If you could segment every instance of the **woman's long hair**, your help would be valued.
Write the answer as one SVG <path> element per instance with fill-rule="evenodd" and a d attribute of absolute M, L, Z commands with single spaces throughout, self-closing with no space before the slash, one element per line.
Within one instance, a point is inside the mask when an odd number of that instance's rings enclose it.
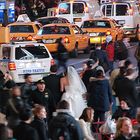
<path fill-rule="evenodd" d="M 92 112 L 90 113 L 94 113 L 94 112 L 93 108 L 89 107 L 88 107 L 84 109 L 82 114 L 79 119 L 82 119 L 86 122 L 92 122 L 93 118 L 90 118 L 88 115 L 88 111 Z"/>
<path fill-rule="evenodd" d="M 124 122 L 125 121 L 130 121 L 131 123 L 131 120 L 127 117 L 121 117 L 120 119 L 119 117 L 116 128 L 116 132 L 115 137 L 119 137 L 122 133 L 121 129 Z"/>

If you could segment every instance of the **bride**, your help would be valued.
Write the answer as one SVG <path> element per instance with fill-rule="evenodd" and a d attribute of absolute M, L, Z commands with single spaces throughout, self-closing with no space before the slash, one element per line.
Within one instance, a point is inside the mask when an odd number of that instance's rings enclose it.
<path fill-rule="evenodd" d="M 83 98 L 83 96 L 87 91 L 85 86 L 77 72 L 73 66 L 68 66 L 67 71 L 67 73 L 64 81 L 64 78 L 63 80 L 65 84 L 66 85 L 61 84 L 61 87 L 65 88 L 65 92 L 64 92 L 62 96 L 62 100 L 65 100 L 69 102 L 71 111 L 73 116 L 76 118 L 79 118 L 81 115 L 84 109 L 87 105 L 86 106 L 86 102 Z M 67 80 L 67 85 L 66 83 Z M 64 90 L 64 89 L 60 89 L 63 90 Z"/>

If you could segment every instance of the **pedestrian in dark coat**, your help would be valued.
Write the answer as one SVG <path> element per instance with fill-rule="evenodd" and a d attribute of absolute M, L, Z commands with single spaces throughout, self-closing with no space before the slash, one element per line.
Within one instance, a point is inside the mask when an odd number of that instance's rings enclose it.
<path fill-rule="evenodd" d="M 62 128 L 68 129 L 67 133 L 68 132 L 69 134 L 68 135 L 70 136 L 70 140 L 84 140 L 84 138 L 82 132 L 82 131 L 79 124 L 71 114 L 70 116 L 70 107 L 68 102 L 63 100 L 58 103 L 57 109 L 56 111 L 57 115 L 53 117 L 49 125 L 49 138 L 51 138 L 51 140 L 57 140 L 62 138 L 63 140 L 64 138 L 62 136 L 58 138 L 57 136 L 56 138 L 55 132 L 58 132 L 60 130 L 59 127 L 60 125 L 60 127 L 65 126 Z M 63 129 L 63 131 L 67 131 L 65 130 Z M 60 133 L 62 133 L 61 131 Z"/>
<path fill-rule="evenodd" d="M 62 92 L 60 90 L 60 77 L 61 76 L 57 75 L 57 65 L 52 65 L 50 69 L 50 75 L 47 76 L 42 79 L 46 82 L 45 83 L 46 87 L 50 90 L 54 98 L 55 103 L 57 106 L 57 103 L 61 100 Z"/>
<path fill-rule="evenodd" d="M 46 114 L 47 114 L 44 106 L 38 105 L 36 105 L 33 111 L 34 115 L 34 119 L 31 123 L 31 126 L 37 130 L 39 138 L 39 140 L 48 140 L 48 125 L 46 119 Z"/>
<path fill-rule="evenodd" d="M 135 52 L 135 56 L 137 61 L 138 71 L 138 76 L 140 79 L 140 40 L 139 43 L 137 47 Z"/>
<path fill-rule="evenodd" d="M 137 99 L 138 95 L 134 81 L 128 78 L 128 75 L 126 78 L 126 75 L 125 75 L 127 71 L 125 69 L 125 71 L 124 75 L 118 75 L 114 82 L 113 88 L 116 94 L 116 95 L 119 99 L 119 101 L 124 100 L 126 100 L 130 106 L 131 107 L 135 107 L 133 108 L 137 107 Z M 120 73 L 122 71 L 123 67 L 120 69 Z"/>
<path fill-rule="evenodd" d="M 89 82 L 90 77 L 94 77 L 95 75 L 95 70 L 96 72 L 95 67 L 92 66 L 95 64 L 95 61 L 91 59 L 89 60 L 88 60 L 86 64 L 87 64 L 87 68 L 83 74 L 83 75 L 82 79 L 86 87 L 87 88 L 88 88 Z"/>
<path fill-rule="evenodd" d="M 8 121 L 8 126 L 13 129 L 14 127 L 18 125 L 20 121 L 19 116 L 20 112 L 22 112 L 23 108 L 24 110 L 25 105 L 21 97 L 21 93 L 20 88 L 16 86 L 17 87 L 13 87 L 11 93 L 12 93 L 12 97 L 10 98 L 9 99 L 7 103 L 6 110 L 6 117 Z"/>
<path fill-rule="evenodd" d="M 36 130 L 32 127 L 31 128 L 30 122 L 31 124 L 32 113 L 30 109 L 25 108 L 20 114 L 20 117 L 21 121 L 19 125 L 15 128 L 13 132 L 14 136 L 15 139 L 16 137 L 16 140 L 39 140 L 39 138 Z"/>
<path fill-rule="evenodd" d="M 50 119 L 52 115 L 52 112 L 56 111 L 55 110 L 55 104 L 54 99 L 50 90 L 45 87 L 45 81 L 43 80 L 38 80 L 37 83 L 37 89 L 32 92 L 31 97 L 32 106 L 36 105 L 34 104 L 39 104 L 44 106 L 48 113 L 48 119 Z"/>
<path fill-rule="evenodd" d="M 89 94 L 88 97 L 88 106 L 93 108 L 95 112 L 94 113 L 94 121 L 98 121 L 99 118 L 101 122 L 105 120 L 105 113 L 107 110 L 108 112 L 112 103 L 112 96 L 111 89 L 109 83 L 109 82 L 103 75 L 103 71 L 101 70 L 97 70 L 96 75 L 96 77 L 92 79 L 92 81 L 90 82 L 88 94 Z"/>
<path fill-rule="evenodd" d="M 106 73 L 109 69 L 109 61 L 108 60 L 106 51 L 101 49 L 101 45 L 97 45 L 99 46 L 96 46 L 96 48 L 91 54 L 89 58 L 94 60 L 96 62 L 98 59 L 99 61 L 99 65 L 103 67 Z"/>
<path fill-rule="evenodd" d="M 57 49 L 58 57 L 58 64 L 59 68 L 61 65 L 64 69 L 65 71 L 67 68 L 66 63 L 68 59 L 68 55 L 69 55 L 67 50 L 64 45 L 62 41 L 63 41 L 62 38 L 59 38 L 59 40 L 58 38 L 56 42 L 58 43 Z"/>

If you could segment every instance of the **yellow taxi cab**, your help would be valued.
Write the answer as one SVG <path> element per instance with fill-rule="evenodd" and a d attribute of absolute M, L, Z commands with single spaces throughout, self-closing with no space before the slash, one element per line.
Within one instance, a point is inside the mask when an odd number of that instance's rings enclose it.
<path fill-rule="evenodd" d="M 63 23 L 59 24 L 49 24 L 44 26 L 39 30 L 37 34 L 34 38 L 34 39 L 38 41 L 42 41 L 46 46 L 48 48 L 50 52 L 57 52 L 57 45 L 56 40 L 59 38 L 63 38 L 63 42 L 65 46 L 70 53 L 72 57 L 77 57 L 78 53 L 78 50 L 84 50 L 85 53 L 88 53 L 89 51 L 89 35 L 88 35 L 81 30 L 81 28 L 76 25 L 68 23 Z"/>
<path fill-rule="evenodd" d="M 41 28 L 41 24 L 36 22 L 16 22 L 12 23 L 6 26 L 9 28 L 10 34 L 10 40 L 14 41 L 17 40 L 32 40 L 33 36 L 37 34 L 38 30 Z"/>
<path fill-rule="evenodd" d="M 0 35 L 1 33 L 0 38 L 0 47 L 1 45 L 1 44 L 6 43 L 10 43 L 9 29 L 6 27 L 2 27 L 1 25 L 0 30 Z"/>
<path fill-rule="evenodd" d="M 104 43 L 106 39 L 107 34 L 108 35 L 112 35 L 113 41 L 120 40 L 122 40 L 124 35 L 124 32 L 120 25 L 118 25 L 114 19 L 106 18 L 94 18 L 96 19 L 87 20 L 83 22 L 81 27 L 84 32 L 88 32 L 90 36 L 90 44 L 95 44 Z"/>

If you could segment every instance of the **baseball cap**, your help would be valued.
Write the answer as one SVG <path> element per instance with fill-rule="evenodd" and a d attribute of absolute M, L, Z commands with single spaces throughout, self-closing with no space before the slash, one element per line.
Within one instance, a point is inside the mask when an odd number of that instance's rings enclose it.
<path fill-rule="evenodd" d="M 90 67 L 91 67 L 96 63 L 93 59 L 89 59 L 87 62 L 87 66 Z"/>
<path fill-rule="evenodd" d="M 42 79 L 41 79 L 37 81 L 36 84 L 40 84 L 44 83 L 45 85 L 45 81 Z"/>

